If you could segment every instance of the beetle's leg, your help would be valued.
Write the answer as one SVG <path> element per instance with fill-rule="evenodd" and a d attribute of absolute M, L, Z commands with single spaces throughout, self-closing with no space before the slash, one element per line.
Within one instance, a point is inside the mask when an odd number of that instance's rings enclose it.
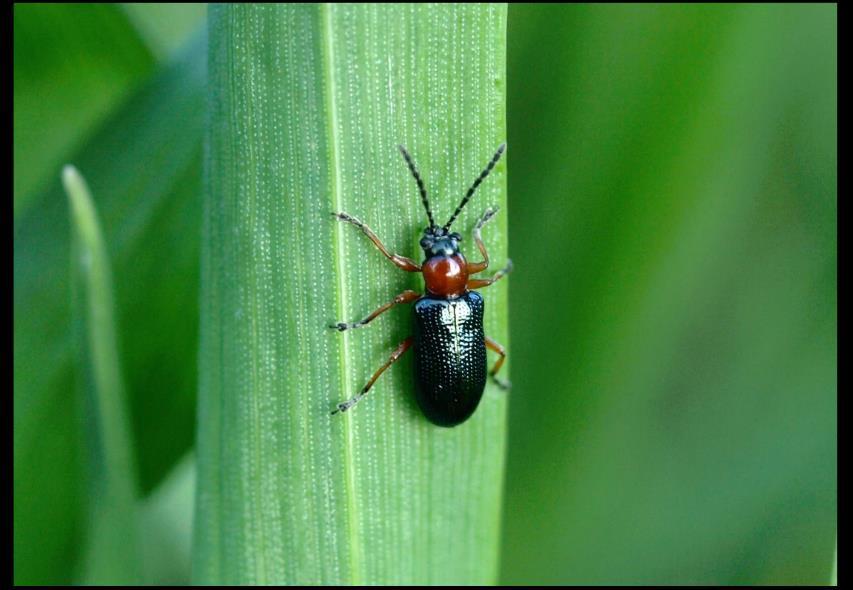
<path fill-rule="evenodd" d="M 394 264 L 403 270 L 410 272 L 419 272 L 422 268 L 414 261 L 406 257 L 390 253 L 373 231 L 366 225 L 355 217 L 343 212 L 337 213 L 332 211 L 332 215 L 338 220 L 350 223 L 361 229 L 381 252 Z"/>
<path fill-rule="evenodd" d="M 407 290 L 396 296 L 392 301 L 383 305 L 362 320 L 355 322 L 340 322 L 328 325 L 331 328 L 340 331 L 362 327 L 370 322 L 378 316 L 390 309 L 395 305 L 413 302 L 420 297 L 420 294 L 411 290 Z"/>
<path fill-rule="evenodd" d="M 492 339 L 486 336 L 485 341 L 486 347 L 498 354 L 499 358 L 490 372 L 490 376 L 501 389 L 507 390 L 511 388 L 511 383 L 507 380 L 497 377 L 497 373 L 500 369 L 505 361 L 506 355 L 505 348 Z"/>
<path fill-rule="evenodd" d="M 358 394 L 348 401 L 337 404 L 337 409 L 331 412 L 333 414 L 346 411 L 356 404 L 362 398 L 366 395 L 380 375 L 390 366 L 395 362 L 410 348 L 414 341 L 414 337 L 408 337 L 395 349 L 385 364 L 376 371 L 371 378 Z"/>
<path fill-rule="evenodd" d="M 469 279 L 467 286 L 468 289 L 476 289 L 489 286 L 502 278 L 512 270 L 512 261 L 507 259 L 507 263 L 504 268 L 497 272 L 489 279 Z"/>
<path fill-rule="evenodd" d="M 481 237 L 481 228 L 498 212 L 499 208 L 495 206 L 487 208 L 478 221 L 473 231 L 473 238 L 480 252 L 484 259 L 482 262 L 474 263 L 468 263 L 467 268 L 469 275 L 478 273 L 488 268 L 489 264 L 489 257 L 486 249 Z"/>

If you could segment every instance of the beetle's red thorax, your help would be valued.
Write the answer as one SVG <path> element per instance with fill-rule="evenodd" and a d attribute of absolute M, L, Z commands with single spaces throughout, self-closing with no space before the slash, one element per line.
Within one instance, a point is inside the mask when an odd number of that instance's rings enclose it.
<path fill-rule="evenodd" d="M 467 289 L 468 276 L 467 263 L 461 253 L 453 256 L 435 256 L 427 260 L 422 266 L 422 270 L 427 290 L 430 294 L 442 297 L 456 297 L 462 295 Z"/>

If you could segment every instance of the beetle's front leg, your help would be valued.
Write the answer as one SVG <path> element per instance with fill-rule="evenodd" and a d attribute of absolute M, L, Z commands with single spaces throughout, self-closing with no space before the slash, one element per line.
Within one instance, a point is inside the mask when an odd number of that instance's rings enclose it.
<path fill-rule="evenodd" d="M 365 396 L 382 373 L 395 362 L 410 348 L 414 341 L 414 338 L 410 336 L 403 341 L 394 351 L 384 365 L 378 369 L 367 383 L 357 395 L 346 402 L 338 403 L 336 409 L 330 413 L 334 414 L 341 412 L 346 412 Z"/>
<path fill-rule="evenodd" d="M 390 261 L 398 267 L 408 272 L 418 272 L 422 269 L 415 261 L 406 257 L 390 253 L 381 241 L 371 229 L 365 224 L 353 216 L 343 212 L 332 212 L 332 215 L 337 219 L 354 225 L 359 228 Z"/>
<path fill-rule="evenodd" d="M 502 366 L 506 358 L 506 353 L 504 347 L 499 344 L 491 338 L 487 337 L 485 339 L 485 343 L 488 348 L 500 355 L 499 358 L 490 372 L 490 376 L 497 385 L 502 389 L 507 390 L 511 388 L 511 383 L 507 380 L 497 377 L 497 373 Z"/>
<path fill-rule="evenodd" d="M 340 322 L 328 325 L 331 328 L 340 331 L 362 327 L 366 325 L 378 316 L 390 309 L 395 305 L 413 302 L 422 295 L 412 290 L 407 290 L 396 296 L 392 301 L 383 305 L 369 315 L 365 318 L 359 321 L 350 323 L 344 322 Z"/>
<path fill-rule="evenodd" d="M 484 259 L 482 262 L 474 263 L 468 263 L 468 271 L 469 275 L 478 273 L 488 268 L 489 264 L 489 257 L 486 249 L 481 237 L 481 228 L 498 212 L 499 208 L 495 206 L 486 209 L 478 221 L 473 231 L 473 237 L 477 247 Z"/>

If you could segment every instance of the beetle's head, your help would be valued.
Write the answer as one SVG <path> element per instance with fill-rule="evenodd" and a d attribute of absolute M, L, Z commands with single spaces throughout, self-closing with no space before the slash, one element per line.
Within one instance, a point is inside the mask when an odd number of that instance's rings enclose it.
<path fill-rule="evenodd" d="M 441 228 L 436 224 L 430 207 L 425 186 L 410 155 L 402 145 L 398 146 L 418 186 L 422 202 L 430 224 L 424 231 L 420 244 L 427 260 L 436 256 L 449 257 L 460 255 L 459 246 L 462 237 L 457 232 L 450 232 L 450 227 L 473 195 L 476 189 L 488 175 L 497 163 L 507 144 L 501 144 L 489 163 L 466 193 L 462 200 L 448 221 Z"/>
<path fill-rule="evenodd" d="M 420 241 L 420 245 L 424 251 L 425 257 L 427 259 L 437 256 L 453 256 L 459 253 L 459 242 L 462 240 L 460 234 L 453 232 L 441 227 L 432 226 L 425 229 L 423 236 Z"/>

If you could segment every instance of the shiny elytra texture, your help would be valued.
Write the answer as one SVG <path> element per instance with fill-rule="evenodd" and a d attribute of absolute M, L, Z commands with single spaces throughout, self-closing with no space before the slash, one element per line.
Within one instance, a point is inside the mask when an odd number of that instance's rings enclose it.
<path fill-rule="evenodd" d="M 486 381 L 486 353 L 483 326 L 484 300 L 478 292 L 470 291 L 457 298 L 443 299 L 423 297 L 414 304 L 415 328 L 415 341 L 414 345 L 416 398 L 421 409 L 430 421 L 441 426 L 454 426 L 466 420 L 476 409 L 483 394 Z"/>

